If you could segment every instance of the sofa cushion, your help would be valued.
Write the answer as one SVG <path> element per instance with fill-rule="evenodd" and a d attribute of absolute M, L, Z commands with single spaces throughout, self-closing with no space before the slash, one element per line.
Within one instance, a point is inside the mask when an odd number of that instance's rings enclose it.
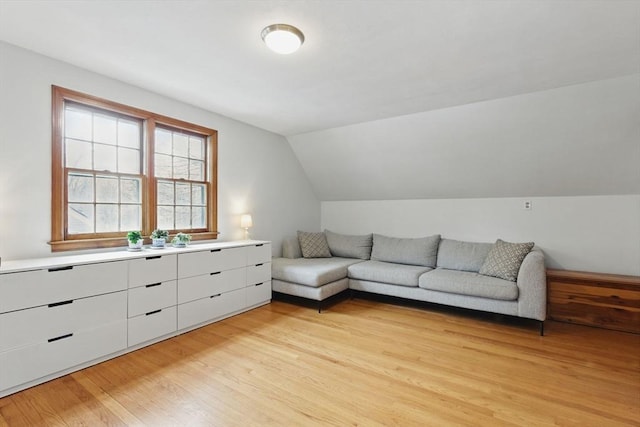
<path fill-rule="evenodd" d="M 350 279 L 354 279 L 392 284 L 404 286 L 417 287 L 419 277 L 424 273 L 431 270 L 431 268 L 421 266 L 397 264 L 377 261 L 365 261 L 348 267 L 348 275 Z"/>
<path fill-rule="evenodd" d="M 302 254 L 304 258 L 328 258 L 332 256 L 329 249 L 325 235 L 323 232 L 308 232 L 298 231 L 297 234 L 301 249 Z"/>
<path fill-rule="evenodd" d="M 353 258 L 366 260 L 370 259 L 372 246 L 372 234 L 362 235 L 350 235 L 335 233 L 325 229 L 325 235 L 331 254 L 338 257 Z"/>
<path fill-rule="evenodd" d="M 457 294 L 487 298 L 492 299 L 512 301 L 518 299 L 519 291 L 517 285 L 513 282 L 493 277 L 482 275 L 478 273 L 438 268 L 422 275 L 419 279 L 419 287 L 425 289 Z"/>
<path fill-rule="evenodd" d="M 290 237 L 283 240 L 282 251 L 282 256 L 285 258 L 291 258 L 293 259 L 302 257 L 302 253 L 299 241 L 297 237 L 293 238 L 294 237 Z"/>
<path fill-rule="evenodd" d="M 437 254 L 440 238 L 440 234 L 422 238 L 399 238 L 389 237 L 377 234 L 373 234 L 373 245 L 371 259 L 378 261 L 411 265 L 430 267 L 432 268 L 436 266 Z"/>
<path fill-rule="evenodd" d="M 482 274 L 516 282 L 521 264 L 527 254 L 531 251 L 534 246 L 534 242 L 522 243 L 510 243 L 498 239 L 489 253 L 479 272 Z"/>
<path fill-rule="evenodd" d="M 274 258 L 272 261 L 272 278 L 275 279 L 304 285 L 314 287 L 318 287 L 347 277 L 347 267 L 353 264 L 362 261 L 351 259 L 334 257 L 332 258 L 300 258 L 296 259 L 280 258 Z"/>
<path fill-rule="evenodd" d="M 493 247 L 493 243 L 467 242 L 443 238 L 439 244 L 437 259 L 437 267 L 455 270 L 478 272 L 482 266 L 488 254 Z"/>

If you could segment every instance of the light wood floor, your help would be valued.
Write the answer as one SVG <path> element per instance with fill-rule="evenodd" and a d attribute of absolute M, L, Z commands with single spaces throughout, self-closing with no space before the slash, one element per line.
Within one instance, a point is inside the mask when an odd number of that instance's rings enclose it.
<path fill-rule="evenodd" d="M 216 426 L 399 425 L 403 426 L 500 425 L 536 426 L 541 425 L 593 426 L 640 425 L 640 335 L 548 322 L 546 337 L 539 337 L 537 324 L 496 319 L 465 312 L 408 307 L 361 299 L 342 301 L 319 314 L 314 309 L 280 301 L 4 398 L 0 400 L 0 425 L 79 425 Z"/>

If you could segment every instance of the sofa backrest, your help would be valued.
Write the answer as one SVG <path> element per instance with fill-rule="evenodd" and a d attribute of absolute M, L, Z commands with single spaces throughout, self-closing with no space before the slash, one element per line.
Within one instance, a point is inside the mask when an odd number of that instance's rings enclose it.
<path fill-rule="evenodd" d="M 371 256 L 372 246 L 372 234 L 362 235 L 351 235 L 335 233 L 329 230 L 324 231 L 331 254 L 337 257 L 352 258 L 365 260 L 369 260 Z"/>
<path fill-rule="evenodd" d="M 282 249 L 282 257 L 287 258 L 293 259 L 302 257 L 302 253 L 298 238 L 299 237 L 288 237 L 283 240 Z"/>
<path fill-rule="evenodd" d="M 438 246 L 440 239 L 440 235 L 436 235 L 420 238 L 402 238 L 390 237 L 378 234 L 373 234 L 373 246 L 371 256 L 372 260 L 394 263 L 424 266 L 434 268 L 436 265 Z"/>
<path fill-rule="evenodd" d="M 440 241 L 437 257 L 437 267 L 454 270 L 478 272 L 482 266 L 489 252 L 493 246 L 493 243 L 468 242 L 442 238 Z"/>

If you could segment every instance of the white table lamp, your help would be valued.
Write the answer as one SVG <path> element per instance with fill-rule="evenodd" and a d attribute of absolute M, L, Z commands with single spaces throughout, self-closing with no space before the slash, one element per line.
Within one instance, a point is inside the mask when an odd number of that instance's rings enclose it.
<path fill-rule="evenodd" d="M 240 225 L 245 231 L 245 240 L 249 240 L 249 233 L 248 229 L 253 226 L 252 222 L 252 218 L 250 214 L 245 214 L 241 216 L 240 221 Z"/>

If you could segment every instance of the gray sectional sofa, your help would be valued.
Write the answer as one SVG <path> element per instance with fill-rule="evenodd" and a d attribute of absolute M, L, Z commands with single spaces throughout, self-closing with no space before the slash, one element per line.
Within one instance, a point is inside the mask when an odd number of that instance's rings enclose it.
<path fill-rule="evenodd" d="M 287 238 L 283 244 L 283 257 L 272 259 L 272 286 L 274 291 L 318 301 L 318 310 L 321 311 L 322 301 L 347 289 L 527 318 L 539 321 L 542 336 L 546 311 L 546 277 L 543 252 L 531 244 L 513 244 L 499 240 L 495 243 L 464 242 L 433 236 L 415 239 L 389 237 L 376 234 L 361 236 L 340 234 L 325 230 L 324 234 L 299 232 L 298 238 Z M 314 239 L 311 244 L 305 238 L 310 236 Z"/>

